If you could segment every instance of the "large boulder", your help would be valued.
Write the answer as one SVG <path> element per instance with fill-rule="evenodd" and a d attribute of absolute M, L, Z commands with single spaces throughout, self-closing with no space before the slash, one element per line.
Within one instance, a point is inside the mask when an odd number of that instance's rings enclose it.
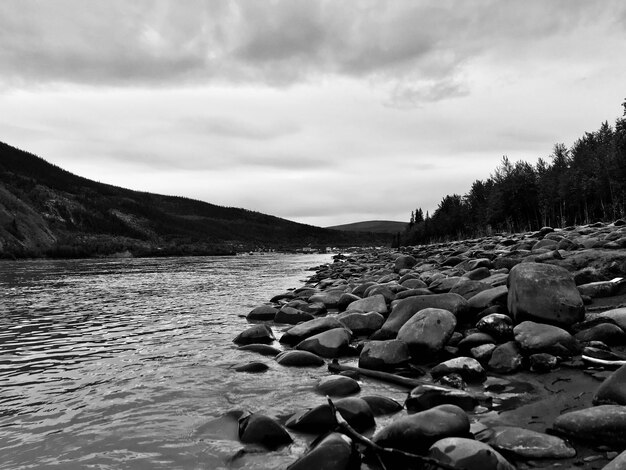
<path fill-rule="evenodd" d="M 553 429 L 557 432 L 566 436 L 572 439 L 592 442 L 596 443 L 622 446 L 626 445 L 626 407 L 619 405 L 602 405 L 593 407 L 569 412 L 558 416 L 553 424 Z"/>
<path fill-rule="evenodd" d="M 312 314 L 293 307 L 288 306 L 284 306 L 277 312 L 274 318 L 274 323 L 281 323 L 285 324 L 296 325 L 299 323 L 309 321 L 315 318 Z"/>
<path fill-rule="evenodd" d="M 488 364 L 488 368 L 493 371 L 498 373 L 505 374 L 516 372 L 521 367 L 523 359 L 517 342 L 513 341 L 508 342 L 500 345 L 495 348 L 492 353 Z"/>
<path fill-rule="evenodd" d="M 325 403 L 308 410 L 304 410 L 295 414 L 287 420 L 286 425 L 288 428 L 304 432 L 318 433 L 327 432 L 336 426 L 336 421 L 333 415 L 329 404 Z M 360 398 L 354 397 L 348 397 L 339 399 L 334 401 L 334 405 L 343 418 L 357 431 L 362 432 L 375 427 L 375 420 L 372 411 L 367 402 Z"/>
<path fill-rule="evenodd" d="M 385 298 L 382 294 L 376 294 L 362 299 L 356 300 L 347 305 L 346 310 L 352 311 L 371 312 L 375 312 L 381 314 L 386 314 L 388 311 L 387 304 Z"/>
<path fill-rule="evenodd" d="M 508 426 L 497 426 L 488 431 L 489 438 L 485 441 L 497 450 L 516 457 L 523 460 L 538 459 L 560 459 L 571 458 L 576 455 L 576 450 L 565 441 L 558 437 L 535 431 L 518 427 Z"/>
<path fill-rule="evenodd" d="M 559 356 L 568 357 L 580 352 L 581 348 L 573 336 L 565 330 L 556 326 L 533 322 L 534 321 L 525 321 L 515 326 L 513 330 L 515 339 L 519 344 L 522 350 L 530 354 L 539 353 L 543 352 Z"/>
<path fill-rule="evenodd" d="M 388 339 L 395 336 L 404 324 L 419 311 L 428 308 L 445 309 L 452 313 L 457 317 L 463 316 L 468 310 L 468 302 L 461 296 L 457 294 L 446 293 L 444 294 L 422 295 L 411 297 L 394 302 L 391 313 L 382 327 L 380 331 L 383 335 L 388 334 L 387 338 L 383 337 L 380 339 Z"/>
<path fill-rule="evenodd" d="M 273 418 L 256 413 L 243 417 L 239 422 L 239 435 L 241 442 L 246 443 L 260 444 L 269 449 L 274 449 L 291 443 L 292 439 L 285 429 L 277 422 Z"/>
<path fill-rule="evenodd" d="M 336 318 L 347 328 L 352 331 L 354 335 L 370 334 L 380 329 L 386 319 L 379 313 L 373 312 L 364 313 L 356 312 L 346 312 L 341 314 Z"/>
<path fill-rule="evenodd" d="M 402 255 L 395 259 L 394 267 L 394 271 L 397 273 L 404 269 L 409 269 L 416 265 L 417 261 L 413 256 L 407 255 Z"/>
<path fill-rule="evenodd" d="M 255 325 L 243 331 L 233 339 L 233 342 L 237 344 L 243 345 L 255 343 L 261 343 L 265 344 L 272 343 L 275 339 L 272 329 L 268 326 L 264 324 L 258 324 L 260 325 Z"/>
<path fill-rule="evenodd" d="M 478 312 L 490 307 L 500 305 L 506 306 L 508 295 L 508 288 L 504 284 L 499 286 L 490 288 L 477 293 L 468 300 L 469 307 L 473 312 Z"/>
<path fill-rule="evenodd" d="M 342 295 L 346 291 L 342 288 L 332 288 L 322 292 L 314 294 L 309 298 L 309 302 L 320 302 L 324 304 L 327 308 L 337 308 L 339 304 L 339 301 Z"/>
<path fill-rule="evenodd" d="M 604 318 L 608 318 L 615 322 L 622 330 L 626 331 L 626 307 L 619 308 L 608 310 L 601 313 L 597 314 L 598 317 Z"/>
<path fill-rule="evenodd" d="M 358 365 L 362 368 L 375 370 L 390 371 L 406 365 L 410 358 L 409 350 L 407 344 L 401 341 L 397 340 L 378 341 L 374 340 L 366 343 L 361 352 Z"/>
<path fill-rule="evenodd" d="M 431 446 L 428 453 L 429 457 L 456 468 L 467 470 L 515 470 L 515 467 L 509 463 L 506 459 L 489 445 L 472 439 L 455 437 L 450 437 L 438 441 Z"/>
<path fill-rule="evenodd" d="M 308 351 L 326 358 L 335 358 L 340 356 L 347 352 L 351 337 L 351 333 L 346 329 L 341 327 L 325 331 L 310 337 L 302 341 L 295 346 L 296 350 Z"/>
<path fill-rule="evenodd" d="M 450 311 L 436 308 L 427 308 L 420 311 L 411 318 L 402 326 L 398 332 L 397 339 L 407 344 L 411 353 L 412 357 L 418 360 L 427 360 L 431 359 L 441 352 L 453 333 L 457 323 L 456 317 Z"/>
<path fill-rule="evenodd" d="M 465 412 L 456 405 L 444 404 L 418 413 L 398 418 L 377 432 L 373 437 L 373 441 L 380 446 L 398 449 L 413 453 L 423 453 L 433 444 L 440 439 L 447 437 L 466 437 L 469 432 L 469 419 Z"/>
<path fill-rule="evenodd" d="M 307 338 L 328 330 L 336 328 L 343 328 L 343 326 L 336 317 L 327 316 L 327 317 L 316 318 L 297 325 L 287 330 L 281 337 L 279 341 L 284 344 L 295 345 Z"/>
<path fill-rule="evenodd" d="M 275 317 L 279 310 L 269 305 L 261 305 L 251 310 L 245 318 L 249 321 L 273 321 Z"/>
<path fill-rule="evenodd" d="M 600 386 L 593 397 L 593 404 L 613 404 L 626 406 L 626 365 L 623 365 L 609 376 Z"/>
<path fill-rule="evenodd" d="M 529 319 L 544 323 L 571 325 L 583 320 L 585 311 L 582 299 L 574 281 L 572 274 L 565 269 L 554 265 L 538 263 L 521 263 L 512 268 L 508 280 L 508 309 L 517 322 Z"/>
<path fill-rule="evenodd" d="M 318 367 L 325 364 L 325 360 L 313 353 L 306 351 L 292 350 L 290 351 L 286 351 L 276 356 L 277 363 L 284 366 L 295 367 L 307 367 L 309 366 Z"/>
<path fill-rule="evenodd" d="M 323 377 L 318 383 L 316 387 L 317 391 L 323 395 L 327 395 L 333 397 L 342 397 L 354 394 L 360 392 L 360 386 L 358 382 L 350 377 L 339 375 L 330 375 L 332 376 Z"/>

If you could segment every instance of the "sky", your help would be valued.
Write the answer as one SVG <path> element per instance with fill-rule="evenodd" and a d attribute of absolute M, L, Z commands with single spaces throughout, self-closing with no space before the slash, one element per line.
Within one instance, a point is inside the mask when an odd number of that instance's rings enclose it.
<path fill-rule="evenodd" d="M 626 93 L 626 2 L 619 0 L 345 0 L 153 0 L 1 0 L 0 5 L 0 140 L 35 154 L 73 173 L 109 184 L 155 193 L 184 196 L 226 206 L 241 207 L 312 225 L 325 226 L 369 220 L 407 221 L 416 207 L 432 213 L 445 194 L 465 194 L 476 179 L 487 179 L 506 154 L 512 161 L 546 159 L 557 142 L 571 146 L 577 138 L 620 116 Z"/>

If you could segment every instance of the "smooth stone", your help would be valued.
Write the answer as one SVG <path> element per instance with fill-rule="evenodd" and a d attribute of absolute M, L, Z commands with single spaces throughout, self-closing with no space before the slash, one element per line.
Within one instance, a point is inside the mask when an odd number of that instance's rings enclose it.
<path fill-rule="evenodd" d="M 431 384 L 423 384 L 412 389 L 405 403 L 406 408 L 410 413 L 414 413 L 433 408 L 440 405 L 447 404 L 455 405 L 464 410 L 469 411 L 473 410 L 479 403 L 477 399 L 470 393 L 466 391 L 441 385 Z"/>
<path fill-rule="evenodd" d="M 593 405 L 606 404 L 622 405 L 626 407 L 626 365 L 623 365 L 609 376 L 600 386 L 595 393 L 593 399 Z"/>
<path fill-rule="evenodd" d="M 488 344 L 495 344 L 495 339 L 489 334 L 481 332 L 476 332 L 469 334 L 459 342 L 457 346 L 462 350 L 466 351 L 481 345 Z"/>
<path fill-rule="evenodd" d="M 369 281 L 359 285 L 353 289 L 351 293 L 359 297 L 364 297 L 366 290 L 370 287 L 377 284 L 375 283 L 377 282 Z"/>
<path fill-rule="evenodd" d="M 325 364 L 324 359 L 308 351 L 303 351 L 294 350 L 290 351 L 286 351 L 278 355 L 276 358 L 277 363 L 284 366 L 293 366 L 302 367 L 313 366 L 317 367 Z"/>
<path fill-rule="evenodd" d="M 515 467 L 508 462 L 504 457 L 489 445 L 472 439 L 457 437 L 450 437 L 438 441 L 431 446 L 428 452 L 429 457 L 459 469 L 470 470 L 515 470 Z"/>
<path fill-rule="evenodd" d="M 413 267 L 417 264 L 417 260 L 413 256 L 409 255 L 400 255 L 395 261 L 394 266 L 394 270 L 396 273 L 401 271 L 403 269 L 409 269 Z"/>
<path fill-rule="evenodd" d="M 597 314 L 597 317 L 604 318 L 608 318 L 614 321 L 622 330 L 626 331 L 626 306 L 621 308 L 613 309 Z"/>
<path fill-rule="evenodd" d="M 603 444 L 624 446 L 626 443 L 626 407 L 619 405 L 601 405 L 593 407 L 569 412 L 558 416 L 553 424 L 553 429 L 559 433 L 576 440 L 589 441 Z"/>
<path fill-rule="evenodd" d="M 357 381 L 349 377 L 338 375 L 332 375 L 327 377 L 323 377 L 318 383 L 316 387 L 317 391 L 321 394 L 333 397 L 342 397 L 354 394 L 359 392 L 361 388 Z"/>
<path fill-rule="evenodd" d="M 447 404 L 443 404 L 430 409 L 396 419 L 378 431 L 373 437 L 373 441 L 380 446 L 398 449 L 413 453 L 422 454 L 439 439 L 456 436 L 460 437 L 468 435 L 470 426 L 467 414 L 458 406 Z"/>
<path fill-rule="evenodd" d="M 581 294 L 592 298 L 609 297 L 615 295 L 624 288 L 625 280 L 622 278 L 617 278 L 607 281 L 600 281 L 579 285 L 578 284 L 578 289 Z"/>
<path fill-rule="evenodd" d="M 385 298 L 382 294 L 375 294 L 375 295 L 361 299 L 353 301 L 347 306 L 347 310 L 352 310 L 366 312 L 375 312 L 381 314 L 386 314 L 388 311 L 387 304 Z"/>
<path fill-rule="evenodd" d="M 295 346 L 295 350 L 301 350 L 310 352 L 326 358 L 335 358 L 340 356 L 347 352 L 351 337 L 351 333 L 343 327 L 328 330 L 310 337 L 302 341 Z"/>
<path fill-rule="evenodd" d="M 339 311 L 344 311 L 348 309 L 349 309 L 349 305 L 356 301 L 361 300 L 361 298 L 353 294 L 349 293 L 343 293 L 338 302 L 337 307 Z"/>
<path fill-rule="evenodd" d="M 308 313 L 314 316 L 318 316 L 323 315 L 327 312 L 327 308 L 323 303 L 319 302 L 306 303 L 308 304 L 301 305 L 300 310 L 306 313 Z"/>
<path fill-rule="evenodd" d="M 309 297 L 309 302 L 319 302 L 323 303 L 328 309 L 337 308 L 340 299 L 345 290 L 341 288 L 332 288 L 323 292 L 315 294 Z"/>
<path fill-rule="evenodd" d="M 488 368 L 493 371 L 498 373 L 507 374 L 515 372 L 521 367 L 523 359 L 516 341 L 511 341 L 496 347 L 492 353 L 488 364 Z"/>
<path fill-rule="evenodd" d="M 361 351 L 357 367 L 374 370 L 389 371 L 405 366 L 410 359 L 409 350 L 407 344 L 399 340 L 378 341 L 374 340 L 366 343 Z"/>
<path fill-rule="evenodd" d="M 417 360 L 428 360 L 440 353 L 453 333 L 457 323 L 455 315 L 451 312 L 447 310 L 435 308 L 427 308 L 418 312 L 403 325 L 398 332 L 397 339 L 406 343 L 413 358 Z"/>
<path fill-rule="evenodd" d="M 400 283 L 402 286 L 407 288 L 408 289 L 427 288 L 427 284 L 423 281 L 420 279 L 415 278 L 411 279 L 408 279 Z"/>
<path fill-rule="evenodd" d="M 482 332 L 486 333 L 500 340 L 508 340 L 513 338 L 513 321 L 509 316 L 498 313 L 492 313 L 483 317 L 477 322 L 476 327 L 478 329 Z"/>
<path fill-rule="evenodd" d="M 536 263 L 524 263 L 514 266 L 509 274 L 508 283 L 509 288 L 508 299 L 508 310 L 516 321 L 520 322 L 526 319 L 544 323 L 570 325 L 582 321 L 584 317 L 585 310 L 582 299 L 574 281 L 572 274 L 564 268 L 550 264 Z"/>
<path fill-rule="evenodd" d="M 302 322 L 306 322 L 314 319 L 315 317 L 311 314 L 295 308 L 294 307 L 284 306 L 277 312 L 274 318 L 274 322 L 277 323 L 296 325 Z"/>
<path fill-rule="evenodd" d="M 395 413 L 403 409 L 403 405 L 402 405 L 395 400 L 390 398 L 378 395 L 370 395 L 366 396 L 363 396 L 360 398 L 367 402 L 374 416 L 379 416 L 391 414 Z"/>
<path fill-rule="evenodd" d="M 488 278 L 491 274 L 489 268 L 485 267 L 479 267 L 465 273 L 462 277 L 465 277 L 471 280 L 478 281 Z"/>
<path fill-rule="evenodd" d="M 513 331 L 515 339 L 519 344 L 521 349 L 529 353 L 533 353 L 546 352 L 555 355 L 568 357 L 579 353 L 581 349 L 579 344 L 571 334 L 565 330 L 556 326 L 529 321 L 525 321 L 515 326 Z"/>
<path fill-rule="evenodd" d="M 506 453 L 508 455 L 512 454 L 516 458 L 525 460 L 534 459 L 562 459 L 576 457 L 576 450 L 561 438 L 547 434 L 518 427 L 508 426 L 497 426 L 491 429 L 490 437 L 486 442 L 498 451 Z"/>
<path fill-rule="evenodd" d="M 497 346 L 492 343 L 487 343 L 470 349 L 470 355 L 477 360 L 484 363 L 489 361 L 493 353 Z"/>
<path fill-rule="evenodd" d="M 350 330 L 356 335 L 369 334 L 380 329 L 386 319 L 379 313 L 373 312 L 364 313 L 354 312 L 350 312 L 348 313 L 342 313 L 337 317 L 340 323 Z"/>
<path fill-rule="evenodd" d="M 508 294 L 508 289 L 506 285 L 500 285 L 480 292 L 473 296 L 468 301 L 468 305 L 471 310 L 475 312 L 479 312 L 487 308 L 498 305 L 506 305 Z M 483 282 L 488 282 L 488 279 L 484 279 Z"/>
<path fill-rule="evenodd" d="M 450 292 L 451 289 L 456 285 L 457 285 L 462 278 L 459 276 L 453 276 L 451 277 L 441 278 L 434 281 L 428 286 L 429 290 L 437 294 Z M 456 292 L 460 295 L 462 294 Z"/>
<path fill-rule="evenodd" d="M 286 468 L 289 470 L 353 470 L 360 467 L 360 454 L 354 449 L 352 440 L 344 434 L 338 433 L 333 433 L 326 436 L 312 449 Z"/>
<path fill-rule="evenodd" d="M 193 437 L 196 438 L 235 441 L 239 439 L 239 421 L 246 413 L 241 410 L 231 410 L 222 415 L 203 424 L 193 431 Z"/>
<path fill-rule="evenodd" d="M 297 325 L 287 330 L 281 337 L 279 342 L 293 346 L 307 338 L 322 332 L 337 328 L 343 328 L 343 326 L 335 316 L 328 316 L 326 317 L 316 318 Z"/>
<path fill-rule="evenodd" d="M 483 367 L 476 359 L 468 357 L 457 357 L 441 363 L 432 368 L 430 372 L 431 376 L 435 379 L 454 373 L 459 374 L 467 383 L 483 383 L 486 379 L 486 373 Z"/>
<path fill-rule="evenodd" d="M 289 434 L 280 424 L 270 417 L 255 413 L 244 418 L 239 421 L 239 434 L 241 442 L 248 443 L 259 444 L 269 449 L 273 450 L 293 442 L 292 438 Z"/>
<path fill-rule="evenodd" d="M 451 293 L 455 293 L 460 295 L 468 300 L 481 292 L 491 289 L 492 287 L 491 285 L 478 281 L 476 281 L 461 277 L 457 283 L 448 291 Z"/>
<path fill-rule="evenodd" d="M 600 341 L 608 345 L 626 344 L 626 333 L 617 325 L 610 323 L 601 323 L 577 332 L 573 337 L 580 342 Z"/>
<path fill-rule="evenodd" d="M 605 466 L 600 470 L 622 470 L 626 469 L 626 450 L 625 450 Z"/>
<path fill-rule="evenodd" d="M 234 343 L 243 345 L 247 344 L 258 343 L 272 343 L 275 339 L 272 329 L 268 326 L 263 324 L 258 324 L 260 325 L 255 325 L 245 330 L 235 337 L 233 341 Z"/>
<path fill-rule="evenodd" d="M 246 345 L 238 347 L 238 350 L 245 351 L 255 352 L 265 356 L 270 356 L 275 357 L 282 352 L 281 350 L 272 346 L 265 344 L 258 344 L 255 343 Z"/>
<path fill-rule="evenodd" d="M 302 411 L 295 414 L 287 420 L 286 425 L 288 428 L 305 432 L 318 433 L 327 432 L 335 427 L 336 422 L 329 405 L 326 403 L 307 410 Z M 375 427 L 375 423 L 374 416 L 367 402 L 360 398 L 354 397 L 348 397 L 332 401 L 336 408 L 343 418 L 358 432 L 362 432 Z"/>
<path fill-rule="evenodd" d="M 257 373 L 264 372 L 270 368 L 267 364 L 260 362 L 251 362 L 245 363 L 235 365 L 232 369 L 238 372 Z"/>
<path fill-rule="evenodd" d="M 273 321 L 275 317 L 279 310 L 271 306 L 265 305 L 260 305 L 249 312 L 246 318 L 249 321 Z"/>

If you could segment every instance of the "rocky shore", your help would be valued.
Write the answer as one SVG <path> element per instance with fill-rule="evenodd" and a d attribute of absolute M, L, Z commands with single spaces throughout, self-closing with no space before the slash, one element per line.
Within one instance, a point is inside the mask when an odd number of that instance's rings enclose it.
<path fill-rule="evenodd" d="M 335 257 L 332 264 L 320 266 L 303 287 L 277 295 L 247 314 L 251 326 L 233 339 L 241 349 L 259 353 L 259 361 L 241 363 L 236 368 L 243 373 L 263 373 L 270 357 L 283 367 L 328 367 L 328 374 L 317 383 L 318 392 L 329 397 L 329 403 L 310 408 L 303 402 L 301 411 L 285 419 L 259 414 L 235 414 L 240 441 L 270 451 L 292 443 L 295 433 L 311 435 L 311 447 L 291 464 L 290 469 L 372 469 L 425 468 L 488 469 L 571 468 L 613 470 L 626 468 L 626 221 L 612 222 L 556 229 L 546 227 L 534 233 L 496 235 L 478 239 L 392 250 L 365 250 Z M 382 395 L 362 395 L 360 386 L 367 381 L 385 381 L 407 389 L 404 403 Z"/>

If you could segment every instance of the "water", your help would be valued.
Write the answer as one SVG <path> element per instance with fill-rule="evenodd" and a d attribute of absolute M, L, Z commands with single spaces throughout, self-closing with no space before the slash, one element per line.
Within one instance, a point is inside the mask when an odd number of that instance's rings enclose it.
<path fill-rule="evenodd" d="M 324 402 L 314 391 L 315 382 L 328 372 L 323 368 L 307 369 L 282 368 L 273 359 L 237 350 L 231 340 L 248 325 L 243 316 L 255 306 L 290 287 L 299 287 L 310 273 L 305 269 L 331 261 L 330 255 L 286 255 L 275 254 L 220 258 L 188 258 L 9 262 L 0 263 L 0 469 L 153 469 L 284 468 L 306 449 L 311 437 L 294 434 L 295 443 L 271 454 L 250 453 L 229 461 L 243 447 L 229 426 L 217 419 L 231 409 L 243 409 L 282 418 L 300 409 Z M 271 369 L 261 374 L 236 373 L 231 365 L 252 360 L 265 361 Z M 387 390 L 385 395 L 401 397 L 404 392 Z M 374 384 L 367 392 L 380 393 Z M 274 327 L 277 337 L 284 327 Z"/>

